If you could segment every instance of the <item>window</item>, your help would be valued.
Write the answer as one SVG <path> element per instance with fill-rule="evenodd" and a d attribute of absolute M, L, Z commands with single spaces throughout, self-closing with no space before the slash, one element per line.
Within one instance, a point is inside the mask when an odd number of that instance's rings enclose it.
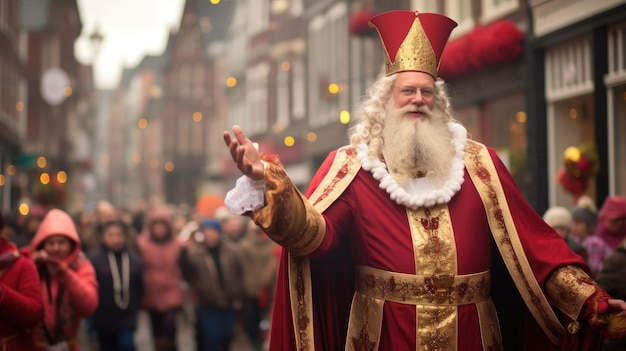
<path fill-rule="evenodd" d="M 205 93 L 204 84 L 204 65 L 201 63 L 197 63 L 194 68 L 193 81 L 193 95 L 195 98 L 199 98 L 203 97 Z"/>
<path fill-rule="evenodd" d="M 607 104 L 608 108 L 608 127 L 609 133 L 608 137 L 609 155 L 609 190 L 610 194 L 626 194 L 626 164 L 624 161 L 626 158 L 626 140 L 623 135 L 626 135 L 626 22 L 623 22 L 609 29 L 608 38 L 608 56 L 609 62 L 608 73 L 604 76 L 604 81 L 609 90 L 607 96 L 608 100 Z"/>
<path fill-rule="evenodd" d="M 292 112 L 294 119 L 301 119 L 305 117 L 306 110 L 305 101 L 305 72 L 303 63 L 301 59 L 297 59 L 292 62 L 293 91 Z"/>
<path fill-rule="evenodd" d="M 519 0 L 482 0 L 482 12 L 480 21 L 484 24 L 490 23 L 498 19 L 508 15 L 518 10 L 519 6 Z"/>
<path fill-rule="evenodd" d="M 585 143 L 595 144 L 595 116 L 593 115 L 594 107 L 593 93 L 587 93 L 554 102 L 548 106 L 548 133 L 549 174 L 550 179 L 556 179 L 557 173 L 561 168 L 563 164 L 563 153 L 570 146 L 578 146 Z M 550 203 L 565 205 L 572 203 L 573 195 L 567 192 L 557 183 L 553 180 L 554 185 L 550 195 Z M 593 179 L 589 182 L 586 194 L 595 199 Z"/>
<path fill-rule="evenodd" d="M 626 22 L 623 22 L 609 29 L 608 38 L 608 52 L 609 50 L 608 59 L 609 65 L 607 74 L 605 77 L 605 84 L 610 85 L 626 81 Z"/>
<path fill-rule="evenodd" d="M 347 86 L 349 77 L 348 32 L 344 29 L 348 27 L 347 10 L 347 4 L 342 2 L 332 6 L 311 20 L 308 27 L 310 42 L 310 46 L 307 52 L 309 59 L 309 107 L 310 125 L 315 126 L 322 126 L 338 120 L 340 110 L 348 109 L 349 98 Z M 328 92 L 330 84 L 335 84 L 339 87 L 339 91 L 335 93 Z"/>
<path fill-rule="evenodd" d="M 248 26 L 248 33 L 251 37 L 258 33 L 267 30 L 269 27 L 269 23 L 270 7 L 269 0 L 257 0 L 253 1 L 248 1 L 248 17 L 249 21 Z"/>
<path fill-rule="evenodd" d="M 179 89 L 180 97 L 185 98 L 189 98 L 191 91 L 191 70 L 188 64 L 182 64 L 179 70 Z"/>
<path fill-rule="evenodd" d="M 249 110 L 246 116 L 242 118 L 248 122 L 244 125 L 248 126 L 248 130 L 251 134 L 263 132 L 267 129 L 268 121 L 268 93 L 267 91 L 268 87 L 269 65 L 266 63 L 261 63 L 248 70 L 247 77 L 247 90 L 248 106 Z"/>
<path fill-rule="evenodd" d="M 545 79 L 546 99 L 548 103 L 548 140 L 549 178 L 554 180 L 562 164 L 562 154 L 568 146 L 578 146 L 582 143 L 594 143 L 594 117 L 592 112 L 594 108 L 593 93 L 594 89 L 592 56 L 593 48 L 591 36 L 585 35 L 547 49 L 545 57 Z M 572 202 L 572 195 L 568 193 L 560 186 L 551 186 L 549 196 L 551 204 L 566 204 Z M 587 194 L 595 199 L 595 194 L 591 193 L 595 187 L 591 182 L 588 187 Z"/>
<path fill-rule="evenodd" d="M 412 0 L 411 2 L 411 6 L 410 10 L 414 11 L 417 10 L 417 11 L 426 13 L 427 12 L 434 13 L 438 13 L 440 12 L 437 5 L 438 5 L 438 1 L 428 0 Z"/>
<path fill-rule="evenodd" d="M 289 113 L 290 90 L 289 83 L 289 72 L 279 68 L 277 74 L 277 80 L 276 84 L 277 88 L 276 101 L 277 106 L 276 111 L 276 124 L 281 127 L 288 127 L 290 118 Z"/>
<path fill-rule="evenodd" d="M 185 117 L 190 120 L 189 140 L 190 144 L 190 152 L 195 155 L 201 155 L 205 149 L 205 135 L 204 131 L 206 123 L 206 119 L 204 118 L 199 121 L 194 121 L 191 115 Z"/>
<path fill-rule="evenodd" d="M 179 155 L 186 156 L 189 154 L 190 145 L 190 141 L 191 119 L 187 114 L 182 113 L 180 114 L 177 122 L 178 134 L 177 150 Z"/>
<path fill-rule="evenodd" d="M 471 31 L 474 27 L 474 21 L 472 17 L 471 8 L 471 2 L 466 0 L 445 0 L 445 15 L 456 21 L 458 23 L 458 27 L 454 29 L 451 35 L 451 39 L 457 38 Z"/>
<path fill-rule="evenodd" d="M 580 95 L 592 92 L 594 88 L 592 69 L 592 45 L 590 36 L 587 36 L 553 47 L 547 50 L 545 60 L 546 79 L 545 80 L 546 96 L 548 101 L 552 101 L 561 100 Z"/>

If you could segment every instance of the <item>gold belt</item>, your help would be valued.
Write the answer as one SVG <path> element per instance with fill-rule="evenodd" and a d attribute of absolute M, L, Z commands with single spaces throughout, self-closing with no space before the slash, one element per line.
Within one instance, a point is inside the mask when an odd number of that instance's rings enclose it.
<path fill-rule="evenodd" d="M 17 338 L 18 334 L 13 334 L 11 335 L 10 335 L 0 338 L 0 350 L 5 351 L 6 351 L 8 346 L 9 342 L 16 338 Z"/>
<path fill-rule="evenodd" d="M 365 295 L 385 300 L 407 304 L 422 305 L 458 305 L 471 304 L 486 300 L 490 295 L 491 277 L 489 271 L 466 275 L 415 275 L 391 272 L 361 265 L 356 267 L 356 290 Z"/>

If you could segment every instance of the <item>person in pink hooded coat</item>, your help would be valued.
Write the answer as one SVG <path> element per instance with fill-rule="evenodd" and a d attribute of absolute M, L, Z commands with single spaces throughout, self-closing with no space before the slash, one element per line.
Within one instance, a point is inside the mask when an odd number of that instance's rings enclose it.
<path fill-rule="evenodd" d="M 155 351 L 167 351 L 176 350 L 176 317 L 184 302 L 184 294 L 182 286 L 182 275 L 179 263 L 179 258 L 181 250 L 181 245 L 174 230 L 172 212 L 166 207 L 159 206 L 151 210 L 143 230 L 136 240 L 141 256 L 145 290 L 142 305 L 149 313 L 151 322 L 151 330 L 155 346 Z"/>
<path fill-rule="evenodd" d="M 40 323 L 34 332 L 36 346 L 42 350 L 50 350 L 50 346 L 55 345 L 60 350 L 76 351 L 80 350 L 76 337 L 81 319 L 94 313 L 98 304 L 98 287 L 94 269 L 81 249 L 81 244 L 73 219 L 65 212 L 58 209 L 52 209 L 47 213 L 32 240 L 29 249 L 37 266 L 41 281 L 41 293 L 44 306 L 44 322 Z"/>

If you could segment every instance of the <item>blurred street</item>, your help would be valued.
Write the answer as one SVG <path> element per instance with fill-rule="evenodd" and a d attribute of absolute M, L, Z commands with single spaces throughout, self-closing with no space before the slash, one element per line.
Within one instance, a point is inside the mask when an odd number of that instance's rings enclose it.
<path fill-rule="evenodd" d="M 177 336 L 178 351 L 196 351 L 196 346 L 193 322 L 193 316 L 189 316 L 184 312 L 180 312 L 178 320 L 178 338 Z M 150 332 L 150 323 L 148 314 L 144 311 L 140 311 L 138 318 L 138 328 L 135 335 L 135 339 L 136 351 L 154 351 L 154 344 Z M 230 351 L 256 351 L 250 345 L 247 338 L 238 325 L 235 330 L 236 336 L 231 346 Z M 81 351 L 96 351 L 94 346 L 89 344 L 86 337 L 86 331 L 84 323 L 81 326 L 79 340 Z"/>

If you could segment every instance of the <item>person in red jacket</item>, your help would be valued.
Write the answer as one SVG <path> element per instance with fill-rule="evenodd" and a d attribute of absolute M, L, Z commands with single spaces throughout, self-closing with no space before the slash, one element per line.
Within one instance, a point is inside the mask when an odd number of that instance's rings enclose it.
<path fill-rule="evenodd" d="M 4 236 L 0 236 L 0 350 L 7 351 L 28 351 L 35 350 L 32 334 L 32 329 L 43 319 L 43 306 L 39 286 L 39 278 L 35 266 L 32 261 L 25 257 L 18 251 L 17 247 Z M 3 225 L 2 217 L 0 214 L 0 231 L 2 231 Z"/>
<path fill-rule="evenodd" d="M 33 259 L 36 264 L 41 280 L 40 288 L 44 307 L 44 321 L 38 325 L 34 333 L 35 342 L 38 349 L 49 350 L 54 347 L 59 350 L 80 351 L 79 345 L 76 340 L 80 320 L 93 314 L 98 306 L 98 287 L 94 268 L 81 249 L 81 244 L 73 219 L 65 212 L 58 209 L 52 209 L 46 214 L 29 247 Z"/>

